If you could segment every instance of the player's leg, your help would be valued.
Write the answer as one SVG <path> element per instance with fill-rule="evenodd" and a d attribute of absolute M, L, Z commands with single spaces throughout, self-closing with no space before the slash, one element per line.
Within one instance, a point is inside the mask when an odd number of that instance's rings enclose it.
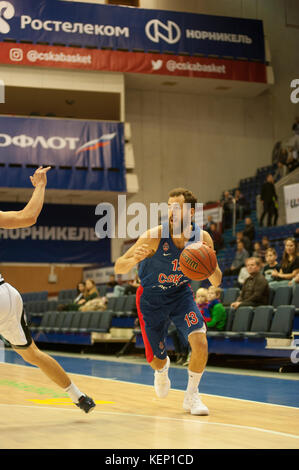
<path fill-rule="evenodd" d="M 169 323 L 168 316 L 162 314 L 161 307 L 156 309 L 153 305 L 150 307 L 148 300 L 144 297 L 142 288 L 137 289 L 136 303 L 140 326 L 144 344 L 145 346 L 145 352 L 147 361 L 155 372 L 154 381 L 154 387 L 158 397 L 163 398 L 167 396 L 171 385 L 168 375 L 168 371 L 170 362 L 166 349 L 166 337 Z"/>
<path fill-rule="evenodd" d="M 208 355 L 208 347 L 206 335 L 206 327 L 202 316 L 194 300 L 193 293 L 190 288 L 189 292 L 187 289 L 176 304 L 176 308 L 171 318 L 180 331 L 186 342 L 189 342 L 191 350 L 191 355 L 188 367 L 188 383 L 184 398 L 183 408 L 195 415 L 209 415 L 209 410 L 202 402 L 198 394 L 198 390 L 201 379 L 206 366 Z"/>
<path fill-rule="evenodd" d="M 1 299 L 0 306 L 2 317 L 5 316 L 6 321 L 1 324 L 1 334 L 11 345 L 14 350 L 27 362 L 38 367 L 55 383 L 67 392 L 70 396 L 74 403 L 86 412 L 89 412 L 95 405 L 92 399 L 88 397 L 77 388 L 71 381 L 65 372 L 55 359 L 39 350 L 33 341 L 26 321 L 26 316 L 23 310 L 23 303 L 19 292 L 7 283 L 1 286 L 0 299 Z"/>

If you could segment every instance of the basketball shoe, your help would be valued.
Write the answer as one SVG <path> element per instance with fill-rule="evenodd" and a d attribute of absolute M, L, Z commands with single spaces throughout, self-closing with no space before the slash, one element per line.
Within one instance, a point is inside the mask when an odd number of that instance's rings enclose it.
<path fill-rule="evenodd" d="M 193 415 L 209 415 L 209 411 L 207 407 L 203 404 L 197 392 L 192 394 L 186 392 L 184 398 L 183 407 L 185 411 L 189 411 Z"/>
<path fill-rule="evenodd" d="M 78 404 L 75 404 L 86 413 L 88 413 L 94 409 L 96 405 L 92 399 L 86 395 L 82 395 L 79 400 Z"/>
<path fill-rule="evenodd" d="M 165 398 L 168 394 L 171 384 L 171 383 L 168 376 L 168 371 L 170 363 L 170 359 L 167 355 L 167 360 L 166 364 L 163 369 L 162 372 L 156 370 L 154 376 L 154 385 L 155 391 L 158 397 L 161 398 Z"/>

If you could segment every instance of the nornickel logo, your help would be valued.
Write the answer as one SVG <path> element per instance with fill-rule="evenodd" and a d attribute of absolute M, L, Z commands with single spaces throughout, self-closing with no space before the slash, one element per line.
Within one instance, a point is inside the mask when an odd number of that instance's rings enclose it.
<path fill-rule="evenodd" d="M 166 25 L 159 20 L 153 19 L 146 24 L 145 30 L 147 37 L 152 41 L 156 43 L 160 43 L 160 39 L 170 44 L 175 44 L 180 40 L 181 36 L 181 31 L 178 25 L 172 21 L 169 20 Z"/>
<path fill-rule="evenodd" d="M 10 27 L 6 20 L 12 19 L 15 13 L 15 9 L 13 5 L 9 2 L 5 1 L 0 1 L 0 33 L 2 34 L 6 34 L 10 31 Z"/>

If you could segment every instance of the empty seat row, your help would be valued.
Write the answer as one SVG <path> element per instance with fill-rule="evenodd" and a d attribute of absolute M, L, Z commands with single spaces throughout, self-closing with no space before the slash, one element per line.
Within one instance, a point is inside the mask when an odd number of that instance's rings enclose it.
<path fill-rule="evenodd" d="M 27 315 L 42 315 L 46 312 L 49 311 L 53 311 L 57 309 L 58 302 L 55 300 L 45 300 L 43 301 L 30 301 L 24 302 L 24 308 L 25 310 Z"/>
<path fill-rule="evenodd" d="M 48 291 L 42 291 L 38 292 L 34 292 L 24 293 L 21 294 L 23 301 L 23 302 L 34 301 L 46 301 L 48 298 Z"/>
<path fill-rule="evenodd" d="M 31 327 L 32 332 L 57 333 L 72 333 L 95 332 L 108 332 L 110 328 L 113 315 L 109 312 L 96 311 L 88 312 L 75 312 L 46 312 L 39 327 Z"/>
<path fill-rule="evenodd" d="M 260 306 L 255 308 L 251 307 L 240 307 L 236 310 L 229 308 L 227 310 L 227 319 L 226 326 L 224 331 L 208 331 L 206 336 L 211 337 L 242 338 L 246 337 L 251 338 L 263 338 L 267 337 L 274 338 L 290 338 L 291 336 L 295 312 L 295 307 L 290 305 L 280 306 L 275 310 L 273 306 L 269 305 L 270 306 Z"/>
<path fill-rule="evenodd" d="M 106 310 L 114 314 L 112 316 L 118 317 L 125 316 L 129 317 L 133 317 L 137 315 L 136 304 L 136 294 L 131 295 L 115 297 L 109 297 L 107 305 Z"/>

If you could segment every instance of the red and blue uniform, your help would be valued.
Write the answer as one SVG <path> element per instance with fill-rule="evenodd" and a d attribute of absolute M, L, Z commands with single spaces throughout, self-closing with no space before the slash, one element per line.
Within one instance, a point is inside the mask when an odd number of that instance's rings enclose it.
<path fill-rule="evenodd" d="M 189 335 L 197 330 L 205 331 L 205 323 L 194 298 L 194 294 L 190 285 L 190 279 L 184 275 L 180 269 L 179 260 L 182 250 L 176 247 L 171 236 L 168 232 L 168 222 L 162 226 L 161 239 L 157 250 L 153 256 L 145 259 L 139 263 L 138 273 L 142 285 L 137 289 L 136 297 L 137 309 L 144 343 L 147 361 L 151 362 L 155 356 L 160 359 L 167 358 L 166 343 L 168 328 L 171 320 L 181 333 L 187 345 Z M 202 231 L 198 225 L 193 224 L 193 234 L 187 243 L 187 245 L 202 240 Z"/>

